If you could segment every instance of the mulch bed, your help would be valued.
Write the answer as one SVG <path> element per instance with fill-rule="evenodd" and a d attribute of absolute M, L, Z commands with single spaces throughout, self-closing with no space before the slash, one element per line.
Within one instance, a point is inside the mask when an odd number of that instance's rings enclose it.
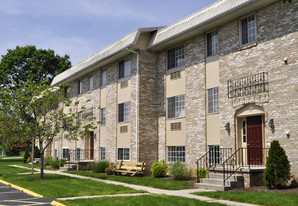
<path fill-rule="evenodd" d="M 253 186 L 249 188 L 235 188 L 231 190 L 228 191 L 235 192 L 242 192 L 246 191 L 257 192 L 264 192 L 281 193 L 289 193 L 298 194 L 298 187 L 289 187 L 285 189 L 270 189 L 265 186 Z"/>

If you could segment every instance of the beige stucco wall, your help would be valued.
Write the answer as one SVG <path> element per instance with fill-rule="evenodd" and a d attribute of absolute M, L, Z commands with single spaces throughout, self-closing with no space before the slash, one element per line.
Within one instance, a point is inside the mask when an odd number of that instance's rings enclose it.
<path fill-rule="evenodd" d="M 185 146 L 185 140 L 186 142 L 185 135 L 185 118 L 180 118 L 182 119 L 173 119 L 167 120 L 166 125 L 166 145 L 169 146 Z M 177 131 L 171 131 L 171 123 L 178 123 L 176 122 L 181 122 L 181 130 Z"/>

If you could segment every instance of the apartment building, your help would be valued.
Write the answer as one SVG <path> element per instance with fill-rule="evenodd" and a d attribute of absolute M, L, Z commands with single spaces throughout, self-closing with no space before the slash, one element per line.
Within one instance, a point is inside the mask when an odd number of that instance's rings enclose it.
<path fill-rule="evenodd" d="M 178 160 L 186 163 L 189 167 L 196 168 L 197 160 L 205 155 L 209 163 L 221 164 L 236 151 L 238 159 L 235 164 L 265 166 L 267 150 L 272 140 L 279 140 L 286 151 L 291 163 L 292 173 L 297 176 L 298 164 L 298 105 L 298 2 L 294 0 L 292 4 L 283 4 L 281 0 L 219 0 L 213 4 L 171 25 L 164 27 L 140 28 L 70 69 L 55 77 L 52 84 L 71 83 L 70 98 L 83 102 L 90 98 L 85 113 L 101 121 L 101 125 L 86 138 L 76 141 L 65 140 L 63 131 L 51 145 L 52 156 L 63 157 L 72 152 L 80 156 L 78 159 L 120 161 L 146 161 L 149 165 L 156 160 L 165 160 L 170 163 Z"/>

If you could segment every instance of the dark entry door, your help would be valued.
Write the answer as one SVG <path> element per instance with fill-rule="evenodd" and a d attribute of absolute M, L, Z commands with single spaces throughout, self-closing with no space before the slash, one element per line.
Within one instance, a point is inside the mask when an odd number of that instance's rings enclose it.
<path fill-rule="evenodd" d="M 247 117 L 247 150 L 248 164 L 253 165 L 261 165 L 263 164 L 263 160 L 262 141 L 262 116 L 256 116 L 252 117 Z"/>
<path fill-rule="evenodd" d="M 90 160 L 93 160 L 94 158 L 94 132 L 90 132 Z"/>

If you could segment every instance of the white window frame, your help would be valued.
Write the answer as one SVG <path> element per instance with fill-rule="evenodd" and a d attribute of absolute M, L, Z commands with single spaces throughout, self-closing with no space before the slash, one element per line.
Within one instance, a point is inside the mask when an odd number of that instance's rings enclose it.
<path fill-rule="evenodd" d="M 107 71 L 105 70 L 104 69 L 101 73 L 101 85 L 102 87 L 106 86 L 107 82 Z"/>
<path fill-rule="evenodd" d="M 167 117 L 168 119 L 183 118 L 185 117 L 185 94 L 177 96 L 167 98 Z M 175 108 L 169 108 L 173 105 L 171 104 L 175 104 L 172 106 Z M 174 102 L 171 101 L 174 100 Z"/>
<path fill-rule="evenodd" d="M 68 151 L 68 156 L 69 154 L 69 147 L 62 147 L 62 159 L 68 159 L 68 157 L 65 157 L 67 153 L 66 153 L 63 151 Z"/>
<path fill-rule="evenodd" d="M 107 125 L 106 124 L 106 108 L 101 108 L 101 123 L 99 123 L 103 126 Z"/>
<path fill-rule="evenodd" d="M 129 122 L 130 120 L 130 102 L 126 102 L 118 104 L 118 122 Z M 120 105 L 123 105 L 123 111 L 120 111 Z M 123 118 L 122 116 L 120 120 L 120 115 L 123 115 Z"/>
<path fill-rule="evenodd" d="M 254 14 L 247 16 L 246 17 L 241 19 L 240 22 L 240 40 L 241 46 L 243 46 L 255 43 L 257 40 L 257 28 L 256 15 Z M 243 21 L 246 20 L 247 20 L 246 34 L 247 42 L 242 42 L 244 41 L 243 26 Z M 249 21 L 251 17 L 252 19 L 253 17 L 253 21 Z"/>
<path fill-rule="evenodd" d="M 175 68 L 181 67 L 185 65 L 185 49 L 184 44 L 182 44 L 180 45 L 168 50 L 167 53 L 167 70 L 169 70 Z"/>
<path fill-rule="evenodd" d="M 78 95 L 81 95 L 82 93 L 82 86 L 83 88 L 82 81 L 80 80 L 78 80 Z"/>
<path fill-rule="evenodd" d="M 219 51 L 218 50 L 218 31 L 217 30 L 207 33 L 206 38 L 206 42 L 207 48 L 206 46 L 207 52 L 206 50 L 207 56 L 207 57 L 217 55 Z M 211 44 L 211 47 L 209 47 L 209 44 Z M 209 38 L 209 34 L 210 36 L 212 38 Z"/>
<path fill-rule="evenodd" d="M 105 157 L 106 153 L 104 152 L 106 152 L 105 148 L 106 149 L 105 147 L 100 147 L 100 160 L 106 160 L 106 155 Z"/>
<path fill-rule="evenodd" d="M 186 157 L 185 146 L 167 146 L 167 162 L 177 162 L 175 161 L 185 162 Z"/>
<path fill-rule="evenodd" d="M 89 82 L 88 87 L 88 91 L 90 91 L 94 89 L 94 77 L 93 76 L 89 76 L 89 79 L 88 84 Z"/>
<path fill-rule="evenodd" d="M 131 60 L 129 59 L 124 59 L 126 60 L 119 61 L 118 68 L 119 75 L 118 73 L 119 80 L 120 79 L 127 77 L 131 75 Z M 121 67 L 121 66 L 123 62 L 123 67 Z M 123 71 L 120 70 L 124 69 L 123 70 Z M 122 75 L 123 72 L 123 77 Z"/>
<path fill-rule="evenodd" d="M 213 88 L 207 89 L 207 112 L 208 114 L 212 114 L 219 113 L 219 89 L 220 88 L 217 87 Z"/>
<path fill-rule="evenodd" d="M 117 150 L 117 160 L 120 161 L 130 161 L 130 148 L 128 147 L 118 147 Z M 127 150 L 128 148 L 128 154 L 129 152 L 128 159 L 124 159 L 124 153 L 125 151 L 124 150 Z M 123 149 L 121 150 L 123 150 L 123 156 L 122 158 L 119 158 L 119 150 Z"/>

